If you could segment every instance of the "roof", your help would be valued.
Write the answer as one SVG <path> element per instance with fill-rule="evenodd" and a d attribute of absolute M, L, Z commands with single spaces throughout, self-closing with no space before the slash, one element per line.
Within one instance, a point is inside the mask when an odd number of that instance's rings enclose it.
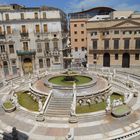
<path fill-rule="evenodd" d="M 68 13 L 70 14 L 74 14 L 87 13 L 92 11 L 101 10 L 109 10 L 107 11 L 111 10 L 109 11 L 114 11 L 116 10 L 109 7 L 96 7 L 94 8 L 93 8 L 86 10 L 78 12 L 72 13 Z"/>

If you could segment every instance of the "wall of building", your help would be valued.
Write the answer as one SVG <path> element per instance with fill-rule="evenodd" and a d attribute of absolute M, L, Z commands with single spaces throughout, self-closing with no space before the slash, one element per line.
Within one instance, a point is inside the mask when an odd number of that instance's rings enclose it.
<path fill-rule="evenodd" d="M 81 19 L 83 20 L 78 19 L 80 20 L 71 20 L 70 23 L 70 28 L 71 38 L 72 54 L 74 58 L 78 60 L 79 58 L 79 61 L 83 59 L 85 59 L 85 57 L 87 50 L 86 52 L 87 48 L 87 35 L 86 28 L 86 24 L 85 20 Z M 76 48 L 78 49 L 76 52 Z M 85 49 L 82 49 L 83 48 Z"/>
<path fill-rule="evenodd" d="M 8 69 L 9 73 L 5 76 L 13 75 L 13 67 L 14 65 L 14 70 L 17 69 L 17 75 L 19 74 L 23 74 L 24 72 L 23 68 L 24 62 L 25 59 L 29 59 L 31 60 L 33 72 L 44 70 L 48 68 L 62 68 L 63 66 L 63 54 L 62 52 L 64 48 L 65 50 L 67 38 L 66 34 L 67 34 L 64 30 L 62 24 L 65 25 L 66 23 L 66 17 L 63 16 L 63 21 L 62 18 L 61 20 L 63 12 L 62 14 L 59 10 L 52 10 L 40 11 L 40 13 L 36 10 L 25 10 L 24 12 L 20 10 L 16 11 L 12 10 L 3 11 L 2 13 L 0 10 L 0 27 L 2 28 L 2 32 L 0 34 L 2 38 L 0 36 L 0 53 L 2 53 L 7 56 L 7 58 L 2 60 L 1 64 L 3 69 L 3 74 Z M 34 16 L 34 12 L 35 13 L 38 12 L 38 16 L 42 15 L 41 16 L 41 21 L 40 18 L 35 20 Z M 28 42 L 28 50 L 24 50 L 23 46 L 24 42 Z M 13 45 L 14 47 L 14 53 L 10 53 L 9 46 L 9 45 Z M 22 26 L 25 25 L 26 29 L 25 36 L 22 32 Z M 7 26 L 11 26 L 11 34 L 8 34 L 7 30 Z M 40 29 L 40 32 L 36 32 L 36 25 L 39 25 Z M 9 15 L 9 20 L 5 20 L 5 14 L 8 13 Z M 54 43 L 55 41 L 58 45 L 56 50 L 54 50 Z M 3 46 L 3 44 L 5 48 L 5 52 L 1 52 L 1 46 Z M 44 32 L 44 24 L 48 25 L 47 26 L 47 32 Z M 46 50 L 45 45 L 47 42 L 49 45 L 49 50 Z M 24 19 L 21 19 L 20 14 L 20 13 L 24 13 Z M 46 18 L 42 19 L 43 17 L 43 12 L 46 12 Z M 7 65 L 5 69 L 4 67 L 4 62 L 7 62 L 8 68 Z M 38 44 L 40 45 L 41 51 L 38 50 Z M 50 65 L 46 64 L 49 58 L 50 64 Z M 30 66 L 30 61 L 29 64 Z"/>
<path fill-rule="evenodd" d="M 140 25 L 140 19 L 130 19 L 128 20 L 122 19 L 120 20 L 101 21 L 95 22 L 97 21 L 90 22 L 92 21 L 87 22 L 87 36 L 88 56 L 88 61 L 89 65 L 94 65 L 95 63 L 99 66 L 103 66 L 104 55 L 105 53 L 109 53 L 110 57 L 110 66 L 115 67 L 122 67 L 122 66 L 123 61 L 124 63 L 123 54 L 128 53 L 130 56 L 130 67 L 140 67 L 140 58 L 135 59 L 136 55 L 138 55 L 138 57 L 140 57 L 140 46 L 136 50 L 136 40 L 140 39 L 140 31 L 139 33 Z M 119 48 L 116 50 L 114 47 L 114 40 L 117 39 L 119 40 Z M 124 44 L 124 40 L 126 39 L 129 39 L 129 48 L 126 49 Z M 96 40 L 98 41 L 97 49 L 93 49 L 93 41 Z M 104 41 L 105 40 L 109 40 L 109 47 L 107 48 L 105 48 Z M 116 61 L 115 57 L 115 54 L 118 54 L 118 58 Z M 97 58 L 95 60 L 94 58 L 94 54 L 97 54 Z M 115 31 L 117 31 L 120 33 L 115 34 Z M 98 33 L 95 36 L 94 32 Z"/>

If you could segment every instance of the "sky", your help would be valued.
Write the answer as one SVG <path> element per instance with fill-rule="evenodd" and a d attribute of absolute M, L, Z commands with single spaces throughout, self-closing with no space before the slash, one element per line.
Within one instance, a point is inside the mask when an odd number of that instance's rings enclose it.
<path fill-rule="evenodd" d="M 140 11 L 140 0 L 0 0 L 0 4 L 7 4 L 14 3 L 21 4 L 27 6 L 43 6 L 43 5 L 55 7 L 62 9 L 65 13 L 75 12 L 88 9 L 95 7 L 102 6 L 106 6 L 111 7 L 117 10 L 129 10 Z"/>

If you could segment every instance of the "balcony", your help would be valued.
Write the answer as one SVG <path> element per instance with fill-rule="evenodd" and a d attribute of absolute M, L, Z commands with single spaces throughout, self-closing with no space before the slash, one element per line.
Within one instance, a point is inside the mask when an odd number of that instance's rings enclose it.
<path fill-rule="evenodd" d="M 5 61 L 9 60 L 8 59 L 8 53 L 6 52 L 0 52 L 0 60 Z"/>
<path fill-rule="evenodd" d="M 18 50 L 16 51 L 18 56 L 27 55 L 35 55 L 36 54 L 36 50 Z"/>
<path fill-rule="evenodd" d="M 29 37 L 29 33 L 27 32 L 20 32 L 20 34 L 22 38 Z"/>
<path fill-rule="evenodd" d="M 44 52 L 44 55 L 47 57 L 52 57 L 52 54 L 50 50 L 48 50 Z"/>
<path fill-rule="evenodd" d="M 54 50 L 56 51 L 53 51 L 53 56 L 59 56 L 60 54 L 58 50 Z"/>
<path fill-rule="evenodd" d="M 5 39 L 5 33 L 0 33 L 0 39 Z"/>

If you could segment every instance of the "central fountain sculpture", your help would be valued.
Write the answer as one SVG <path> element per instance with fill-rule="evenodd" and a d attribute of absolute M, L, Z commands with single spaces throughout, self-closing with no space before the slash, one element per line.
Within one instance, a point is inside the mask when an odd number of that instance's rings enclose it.
<path fill-rule="evenodd" d="M 65 76 L 64 80 L 67 81 L 72 81 L 70 82 L 76 81 L 75 75 L 76 77 L 78 74 L 78 73 L 73 71 L 69 69 L 70 70 L 68 70 L 61 75 L 64 75 Z"/>

